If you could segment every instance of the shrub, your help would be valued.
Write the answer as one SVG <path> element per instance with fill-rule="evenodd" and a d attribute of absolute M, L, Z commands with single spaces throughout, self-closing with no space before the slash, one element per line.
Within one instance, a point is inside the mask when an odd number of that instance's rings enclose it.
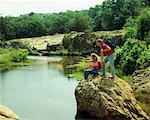
<path fill-rule="evenodd" d="M 12 50 L 10 53 L 12 63 L 13 62 L 18 62 L 25 61 L 27 59 L 28 51 L 23 49 L 19 50 Z"/>
<path fill-rule="evenodd" d="M 123 36 L 125 39 L 130 38 L 136 38 L 137 36 L 137 26 L 136 19 L 134 19 L 131 17 L 130 17 L 126 20 L 126 24 L 124 26 L 124 32 Z"/>
<path fill-rule="evenodd" d="M 144 68 L 150 65 L 150 55 L 149 53 L 150 49 L 149 49 L 150 47 L 147 47 L 146 42 L 137 40 L 138 39 L 130 39 L 132 38 L 129 39 L 125 42 L 124 47 L 123 45 L 120 49 L 119 46 L 116 50 L 115 64 L 117 67 L 118 68 L 122 70 L 122 71 L 125 75 L 130 74 L 132 74 L 135 70 L 140 68 Z"/>

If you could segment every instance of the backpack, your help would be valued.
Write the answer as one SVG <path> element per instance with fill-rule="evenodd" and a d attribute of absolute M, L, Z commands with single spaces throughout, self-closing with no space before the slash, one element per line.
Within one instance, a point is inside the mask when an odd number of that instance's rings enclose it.
<path fill-rule="evenodd" d="M 98 62 L 98 70 L 102 69 L 102 65 L 101 62 Z"/>
<path fill-rule="evenodd" d="M 114 52 L 116 50 L 113 50 L 117 47 L 116 46 L 111 40 L 109 40 L 105 42 Z"/>

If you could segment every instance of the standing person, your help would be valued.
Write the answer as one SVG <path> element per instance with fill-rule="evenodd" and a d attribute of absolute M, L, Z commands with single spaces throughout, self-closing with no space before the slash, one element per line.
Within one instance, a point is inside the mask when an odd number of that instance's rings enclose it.
<path fill-rule="evenodd" d="M 93 68 L 91 69 L 85 69 L 84 74 L 84 79 L 87 80 L 89 74 L 98 74 L 98 69 L 99 71 L 102 67 L 101 62 L 99 62 L 98 58 L 99 60 L 99 56 L 97 54 L 93 53 L 91 55 L 92 62 L 91 60 L 91 65 L 89 65 Z"/>
<path fill-rule="evenodd" d="M 96 41 L 96 45 L 100 47 L 100 54 L 103 54 L 105 57 L 103 61 L 102 62 L 102 71 L 103 75 L 102 73 L 102 78 L 103 80 L 106 76 L 106 72 L 105 63 L 107 63 L 109 61 L 110 62 L 111 72 L 112 76 L 111 76 L 108 78 L 114 79 L 116 73 L 115 73 L 114 58 L 114 50 L 111 49 L 108 45 L 104 43 L 102 39 L 97 39 Z"/>

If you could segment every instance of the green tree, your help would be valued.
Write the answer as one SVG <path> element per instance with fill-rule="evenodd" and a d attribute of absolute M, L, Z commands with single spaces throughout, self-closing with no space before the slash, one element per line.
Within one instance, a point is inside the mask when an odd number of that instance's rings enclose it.
<path fill-rule="evenodd" d="M 33 15 L 31 16 L 22 16 L 22 17 L 18 19 L 17 24 L 18 22 L 17 27 L 17 36 L 18 38 L 25 37 L 32 37 L 46 35 L 46 28 L 43 22 L 43 18 L 41 16 L 37 15 Z"/>
<path fill-rule="evenodd" d="M 122 27 L 123 27 L 125 23 L 127 18 L 131 16 L 132 17 L 134 17 L 138 15 L 138 13 L 139 9 L 143 7 L 144 6 L 143 1 L 144 0 L 106 0 L 102 3 L 101 8 L 97 15 L 96 14 L 97 20 L 99 17 L 102 27 L 100 26 L 102 29 L 107 30 L 122 29 Z"/>
<path fill-rule="evenodd" d="M 150 23 L 149 25 L 150 21 L 150 9 L 149 7 L 145 7 L 147 8 L 142 9 L 140 13 L 135 19 L 131 18 L 131 17 L 126 20 L 126 24 L 124 26 L 124 37 L 127 38 L 136 38 L 143 41 L 147 41 L 148 44 L 150 44 Z"/>
<path fill-rule="evenodd" d="M 82 32 L 88 29 L 93 30 L 93 19 L 91 18 L 87 15 L 85 16 L 84 14 L 84 16 L 80 14 L 77 14 L 74 18 L 70 19 L 68 23 L 68 26 L 71 32 L 72 31 Z"/>
<path fill-rule="evenodd" d="M 125 39 L 130 38 L 137 38 L 137 24 L 136 19 L 133 19 L 132 17 L 128 17 L 130 18 L 126 19 L 126 22 L 124 26 L 124 37 Z"/>
<path fill-rule="evenodd" d="M 150 7 L 146 7 L 148 8 L 144 8 L 141 12 L 137 19 L 137 26 L 138 26 L 137 30 L 138 34 L 138 38 L 141 40 L 144 40 L 146 36 L 150 37 L 150 12 Z M 150 39 L 149 37 L 149 42 L 150 40 Z"/>
<path fill-rule="evenodd" d="M 14 17 L 4 17 L 6 18 L 1 17 L 1 22 L 0 20 L 1 24 L 0 22 L 1 28 L 1 34 L 3 35 L 4 39 L 8 40 L 9 39 L 16 38 L 16 21 L 15 23 L 16 18 Z"/>

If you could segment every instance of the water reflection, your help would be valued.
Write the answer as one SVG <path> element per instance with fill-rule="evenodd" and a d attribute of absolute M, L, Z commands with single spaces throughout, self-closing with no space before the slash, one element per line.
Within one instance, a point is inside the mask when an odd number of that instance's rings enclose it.
<path fill-rule="evenodd" d="M 53 67 L 55 67 L 55 69 L 57 69 L 62 72 L 63 72 L 65 76 L 67 76 L 73 72 L 76 71 L 76 67 L 75 67 L 72 65 L 79 63 L 77 62 L 81 61 L 82 57 L 63 57 L 62 60 L 58 61 L 49 61 L 48 64 Z"/>

